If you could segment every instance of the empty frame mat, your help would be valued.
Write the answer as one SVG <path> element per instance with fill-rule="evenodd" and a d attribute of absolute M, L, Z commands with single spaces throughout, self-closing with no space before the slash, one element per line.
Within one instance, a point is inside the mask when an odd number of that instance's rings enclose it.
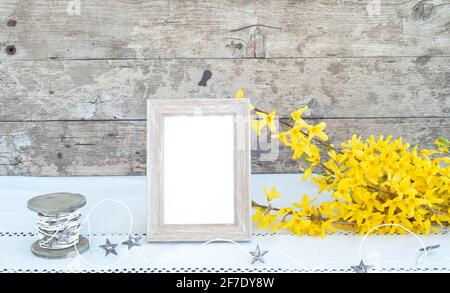
<path fill-rule="evenodd" d="M 148 100 L 147 154 L 148 201 L 148 241 L 205 241 L 217 238 L 223 238 L 235 240 L 249 240 L 251 232 L 250 215 L 250 150 L 249 127 L 249 109 L 247 100 L 217 99 L 187 99 L 171 100 Z"/>

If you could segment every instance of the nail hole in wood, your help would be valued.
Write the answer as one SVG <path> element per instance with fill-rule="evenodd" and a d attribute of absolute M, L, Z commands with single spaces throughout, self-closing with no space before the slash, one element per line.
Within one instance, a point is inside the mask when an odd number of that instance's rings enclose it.
<path fill-rule="evenodd" d="M 10 45 L 6 47 L 6 51 L 8 55 L 15 55 L 16 51 L 16 47 L 14 45 Z"/>

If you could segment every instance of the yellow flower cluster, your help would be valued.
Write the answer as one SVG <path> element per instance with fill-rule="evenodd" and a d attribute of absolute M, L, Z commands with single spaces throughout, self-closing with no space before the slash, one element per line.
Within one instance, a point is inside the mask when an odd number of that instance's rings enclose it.
<path fill-rule="evenodd" d="M 255 211 L 253 219 L 259 227 L 268 230 L 286 229 L 298 235 L 306 234 L 324 236 L 327 231 L 335 232 L 335 228 L 349 229 L 364 234 L 374 227 L 384 224 L 390 224 L 377 229 L 377 233 L 406 233 L 397 223 L 416 233 L 439 232 L 438 227 L 450 224 L 450 159 L 447 154 L 450 144 L 446 138 L 440 138 L 435 142 L 437 149 L 422 149 L 403 142 L 401 138 L 396 139 L 380 136 L 376 139 L 373 135 L 364 140 L 355 134 L 338 148 L 331 144 L 327 143 L 328 137 L 324 131 L 327 125 L 323 122 L 312 126 L 302 119 L 302 115 L 308 108 L 304 107 L 291 113 L 292 122 L 286 131 L 273 134 L 282 144 L 291 149 L 293 160 L 299 161 L 303 174 L 303 180 L 310 180 L 318 186 L 318 195 L 325 191 L 330 194 L 334 200 L 313 206 L 307 194 L 303 196 L 300 203 L 293 203 L 291 207 L 278 208 L 272 207 L 272 201 L 281 196 L 274 186 L 270 191 L 264 190 L 267 200 L 267 205 L 253 203 Z M 251 124 L 258 135 L 266 126 L 271 132 L 275 132 L 275 112 L 267 113 L 252 107 L 257 117 Z M 245 95 L 241 88 L 240 92 L 241 98 Z"/>

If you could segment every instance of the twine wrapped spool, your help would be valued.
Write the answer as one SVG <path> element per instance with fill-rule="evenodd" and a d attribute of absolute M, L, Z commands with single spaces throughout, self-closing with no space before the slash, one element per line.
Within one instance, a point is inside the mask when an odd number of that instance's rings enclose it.
<path fill-rule="evenodd" d="M 82 194 L 64 193 L 52 193 L 36 196 L 28 201 L 27 207 L 38 214 L 38 221 L 36 225 L 38 231 L 39 239 L 32 244 L 31 251 L 36 255 L 40 257 L 53 259 L 56 258 L 64 258 L 78 255 L 77 252 L 81 254 L 89 249 L 89 241 L 84 237 L 79 235 L 79 230 L 81 225 L 80 220 L 81 215 L 78 210 L 86 204 L 86 199 Z"/>

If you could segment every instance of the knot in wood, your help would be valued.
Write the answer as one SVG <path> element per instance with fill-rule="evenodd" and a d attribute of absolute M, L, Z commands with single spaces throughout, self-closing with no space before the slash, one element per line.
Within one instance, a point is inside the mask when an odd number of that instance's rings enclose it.
<path fill-rule="evenodd" d="M 9 19 L 7 22 L 7 26 L 10 27 L 15 27 L 17 25 L 17 21 L 14 19 Z"/>
<path fill-rule="evenodd" d="M 425 21 L 429 19 L 433 16 L 434 12 L 434 6 L 433 4 L 428 2 L 428 0 L 421 0 L 414 6 L 412 12 L 416 20 L 420 20 Z"/>

